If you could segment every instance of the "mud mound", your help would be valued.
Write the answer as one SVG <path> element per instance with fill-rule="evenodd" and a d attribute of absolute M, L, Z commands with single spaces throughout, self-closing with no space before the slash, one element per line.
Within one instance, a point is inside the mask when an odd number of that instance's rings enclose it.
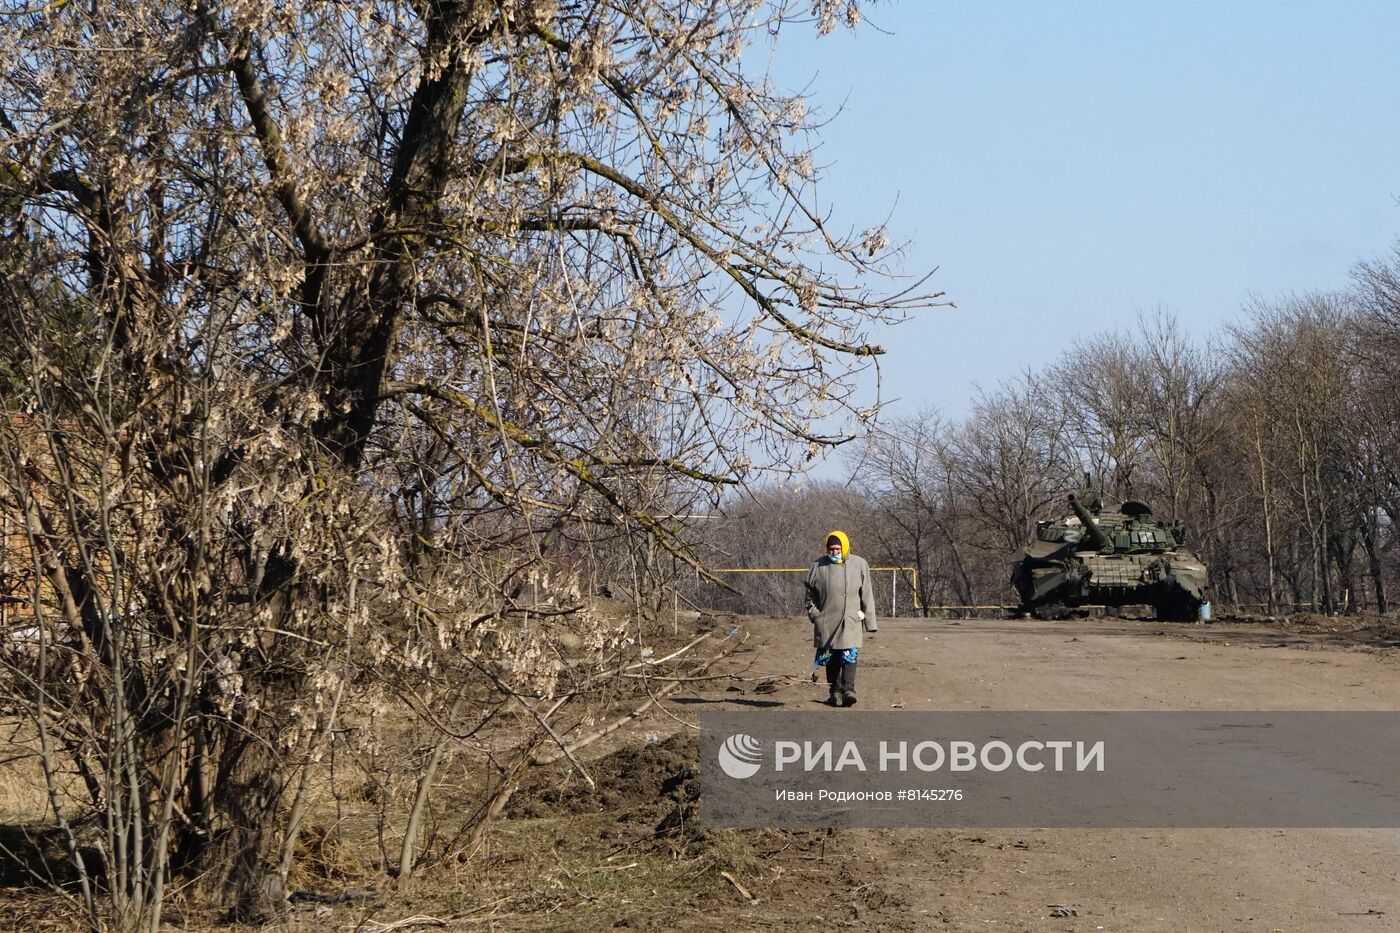
<path fill-rule="evenodd" d="M 1350 615 L 1328 616 L 1316 613 L 1295 613 L 1284 619 L 1286 629 L 1311 636 L 1324 644 L 1378 649 L 1400 647 L 1400 623 L 1392 617 L 1378 615 L 1369 611 Z"/>
<path fill-rule="evenodd" d="M 69 854 L 66 838 L 62 831 L 52 826 L 33 826 L 7 824 L 0 826 L 0 887 L 47 886 L 76 883 L 79 874 Z M 78 851 L 89 877 L 100 880 L 102 862 L 100 854 L 95 847 L 80 844 Z"/>
<path fill-rule="evenodd" d="M 542 773 L 531 776 L 513 796 L 506 813 L 509 818 L 554 816 L 624 809 L 631 811 L 659 811 L 671 809 L 677 799 L 696 800 L 699 792 L 698 761 L 698 736 L 685 730 L 662 741 L 630 746 L 585 764 L 597 787 L 591 789 L 580 773 Z"/>
<path fill-rule="evenodd" d="M 1230 612 L 1218 613 L 1212 625 L 1198 629 L 1183 629 L 1183 634 L 1196 641 L 1211 641 L 1226 637 L 1233 643 L 1274 647 L 1335 648 L 1386 653 L 1400 647 L 1400 620 L 1368 611 L 1329 616 L 1319 613 L 1300 611 L 1273 616 L 1254 613 Z"/>

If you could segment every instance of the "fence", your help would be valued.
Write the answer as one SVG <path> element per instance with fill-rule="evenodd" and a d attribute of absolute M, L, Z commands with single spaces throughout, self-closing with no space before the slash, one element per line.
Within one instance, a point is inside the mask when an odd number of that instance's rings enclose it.
<path fill-rule="evenodd" d="M 919 613 L 923 610 L 919 596 L 918 569 L 912 566 L 878 566 L 869 568 L 872 573 L 891 573 L 889 590 L 890 604 L 884 604 L 882 597 L 884 590 L 879 584 L 875 586 L 876 606 L 877 612 L 889 616 L 897 616 L 900 604 L 901 578 L 906 581 L 904 604 Z M 759 595 L 760 600 L 766 596 L 779 602 L 779 606 L 768 606 L 769 611 L 799 612 L 803 609 L 800 599 L 801 589 L 797 587 L 785 588 L 789 595 L 768 593 Z M 712 572 L 718 574 L 807 574 L 811 567 L 785 568 L 732 568 L 715 568 Z"/>

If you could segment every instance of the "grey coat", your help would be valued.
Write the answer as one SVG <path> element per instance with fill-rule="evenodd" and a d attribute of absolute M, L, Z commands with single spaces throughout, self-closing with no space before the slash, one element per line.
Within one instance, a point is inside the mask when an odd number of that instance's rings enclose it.
<path fill-rule="evenodd" d="M 822 557 L 811 568 L 806 583 L 806 611 L 813 628 L 814 647 L 819 651 L 826 649 L 858 648 L 862 645 L 863 631 L 877 632 L 873 592 L 868 563 L 860 556 L 848 555 L 842 563 L 834 563 L 829 556 Z M 858 613 L 863 611 L 865 615 L 862 623 Z"/>

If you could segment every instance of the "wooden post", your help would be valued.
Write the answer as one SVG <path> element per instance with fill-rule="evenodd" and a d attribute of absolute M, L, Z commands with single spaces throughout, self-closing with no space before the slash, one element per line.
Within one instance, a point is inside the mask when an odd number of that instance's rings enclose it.
<path fill-rule="evenodd" d="M 898 571 L 891 571 L 892 577 L 892 596 L 890 617 L 893 618 L 897 616 L 896 599 L 897 601 L 897 587 Z"/>

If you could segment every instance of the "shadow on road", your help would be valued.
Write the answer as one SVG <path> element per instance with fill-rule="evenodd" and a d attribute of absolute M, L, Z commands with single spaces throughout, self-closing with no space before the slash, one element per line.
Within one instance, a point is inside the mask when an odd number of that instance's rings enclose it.
<path fill-rule="evenodd" d="M 715 704 L 730 704 L 742 706 L 761 708 L 778 707 L 788 705 L 784 702 L 779 700 L 765 700 L 741 698 L 722 697 L 669 697 L 669 702 L 684 705 Z"/>

